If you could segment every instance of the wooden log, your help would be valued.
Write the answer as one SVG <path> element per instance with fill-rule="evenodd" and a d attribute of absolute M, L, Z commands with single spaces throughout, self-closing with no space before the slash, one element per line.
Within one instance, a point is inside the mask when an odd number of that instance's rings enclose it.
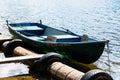
<path fill-rule="evenodd" d="M 72 68 L 73 67 L 70 67 L 60 62 L 53 62 L 49 67 L 48 73 L 49 72 L 53 75 L 59 77 L 60 79 L 67 80 L 79 80 L 77 79 L 81 80 L 80 79 L 84 74 L 84 73 Z M 38 54 L 34 52 L 24 48 L 20 46 L 19 46 L 15 48 L 14 47 L 13 54 L 14 54 L 18 56 L 21 56 L 19 57 L 13 57 L 7 58 L 0 60 L 0 63 L 17 62 L 25 60 L 32 60 L 30 59 L 35 60 L 42 57 L 44 54 Z M 6 43 L 3 43 L 4 48 L 9 42 L 5 42 Z M 74 76 L 69 76 L 72 75 L 74 75 Z M 75 75 L 74 74 L 76 74 L 78 75 Z M 73 73 L 75 73 L 73 74 L 72 73 Z"/>
<path fill-rule="evenodd" d="M 39 54 L 34 52 L 30 50 L 24 48 L 20 46 L 16 47 L 13 51 L 14 54 L 20 56 L 27 56 L 25 55 L 29 56 L 27 55 L 37 56 L 41 54 Z M 43 54 L 42 53 L 42 55 L 43 55 Z M 43 56 L 41 56 L 41 57 L 42 57 Z"/>
<path fill-rule="evenodd" d="M 3 42 L 7 41 L 12 40 L 12 38 L 8 36 L 0 35 L 0 48 L 2 51 L 2 46 Z"/>
<path fill-rule="evenodd" d="M 0 35 L 0 43 L 1 43 L 5 41 L 12 40 L 12 38 L 8 36 Z"/>
<path fill-rule="evenodd" d="M 39 55 L 39 54 L 32 51 L 24 48 L 20 46 L 19 47 L 19 43 L 18 46 L 11 49 L 14 49 L 12 51 L 13 53 L 11 54 L 14 54 L 10 56 L 16 55 L 14 56 L 24 56 L 28 55 L 26 56 L 31 55 Z M 2 46 L 4 49 L 7 45 L 8 47 L 8 44 L 14 44 L 15 42 L 13 40 L 13 43 L 9 43 L 12 41 L 7 41 L 3 43 Z M 11 46 L 10 45 L 10 47 L 11 47 Z M 6 55 L 7 55 L 7 54 L 6 53 Z"/>
<path fill-rule="evenodd" d="M 14 56 L 12 57 L 6 58 L 0 61 L 0 63 L 4 62 L 3 63 L 18 62 L 25 62 L 23 63 L 29 66 L 30 66 L 34 65 L 34 61 L 39 59 L 45 54 L 39 54 L 32 51 L 24 48 L 20 46 L 16 47 L 15 47 L 12 52 L 14 53 L 10 56 Z M 7 44 L 9 44 L 9 41 L 7 41 L 3 43 L 3 47 L 6 47 Z M 20 57 L 15 57 L 15 56 L 19 56 Z M 7 54 L 6 53 L 6 55 L 7 55 Z"/>
<path fill-rule="evenodd" d="M 85 73 L 79 71 L 75 69 L 64 64 L 60 62 L 56 62 L 52 63 L 49 67 L 48 71 L 53 75 L 58 78 L 62 79 L 63 80 L 80 80 Z"/>

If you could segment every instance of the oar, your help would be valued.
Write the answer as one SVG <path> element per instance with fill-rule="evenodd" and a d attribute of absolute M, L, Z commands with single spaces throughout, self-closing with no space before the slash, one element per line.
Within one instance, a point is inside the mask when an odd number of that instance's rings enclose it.
<path fill-rule="evenodd" d="M 82 36 L 76 34 L 68 29 L 62 27 L 60 27 L 66 31 L 66 32 L 79 37 L 80 39 L 81 37 L 81 41 L 88 41 L 89 39 L 88 35 L 87 34 L 83 34 Z"/>
<path fill-rule="evenodd" d="M 59 27 L 61 28 L 66 31 L 66 32 L 71 34 L 74 35 L 81 37 L 82 36 L 78 35 L 75 33 L 71 31 L 70 30 L 63 27 Z"/>

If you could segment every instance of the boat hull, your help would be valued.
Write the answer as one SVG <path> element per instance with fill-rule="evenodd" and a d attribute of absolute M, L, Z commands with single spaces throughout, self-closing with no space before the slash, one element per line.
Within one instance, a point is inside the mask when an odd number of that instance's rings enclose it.
<path fill-rule="evenodd" d="M 14 31 L 11 27 L 11 25 L 9 25 L 9 29 L 10 33 L 14 35 L 15 38 L 23 40 L 23 42 L 24 42 L 28 45 L 29 45 L 31 49 L 36 49 L 36 52 L 37 50 L 40 54 L 39 50 L 40 51 L 44 52 L 42 53 L 52 52 L 56 52 L 61 54 L 66 58 L 70 60 L 74 60 L 78 61 L 82 63 L 88 63 L 86 64 L 92 63 L 99 59 L 102 54 L 103 53 L 106 41 L 98 41 L 82 42 L 77 42 L 73 43 L 71 42 L 65 43 L 67 42 L 62 43 L 48 42 L 39 41 L 33 40 L 24 35 L 19 33 L 15 30 Z"/>

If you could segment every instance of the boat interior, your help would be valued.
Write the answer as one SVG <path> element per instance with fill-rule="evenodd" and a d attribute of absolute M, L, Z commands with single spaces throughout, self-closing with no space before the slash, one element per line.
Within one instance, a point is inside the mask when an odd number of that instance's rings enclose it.
<path fill-rule="evenodd" d="M 21 34 L 22 34 L 31 39 L 39 41 L 43 41 L 58 42 L 79 42 L 83 41 L 82 38 L 82 36 L 80 36 L 70 33 L 69 32 L 55 29 L 41 24 L 37 25 L 39 24 L 31 24 L 33 25 L 20 24 L 22 25 L 18 24 L 20 25 L 12 24 L 12 28 L 17 31 Z M 85 36 L 84 35 L 84 39 L 86 37 L 86 39 L 83 40 L 86 41 L 88 40 L 88 37 Z"/>

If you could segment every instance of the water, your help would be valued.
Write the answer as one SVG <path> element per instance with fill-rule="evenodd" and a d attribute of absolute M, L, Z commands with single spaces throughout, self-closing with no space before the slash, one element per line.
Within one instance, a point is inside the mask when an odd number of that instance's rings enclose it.
<path fill-rule="evenodd" d="M 120 35 L 120 5 L 120 0 L 18 0 L 1 0 L 0 3 L 0 33 L 4 34 L 5 35 L 10 35 L 7 29 L 5 21 L 6 20 L 8 19 L 11 22 L 25 22 L 23 21 L 32 22 L 39 22 L 40 19 L 44 22 L 42 23 L 51 26 L 55 27 L 53 28 L 58 28 L 62 27 L 67 28 L 76 33 L 80 35 L 84 34 L 88 34 L 91 37 L 100 40 L 110 40 L 109 48 L 110 50 L 109 56 L 110 62 L 108 62 L 108 55 L 106 51 L 106 49 L 100 59 L 94 63 L 97 67 L 102 69 L 111 74 L 114 79 L 115 80 L 119 80 L 120 78 Z M 21 69 L 20 72 L 22 72 Z M 12 74 L 14 73 L 9 73 Z"/>

